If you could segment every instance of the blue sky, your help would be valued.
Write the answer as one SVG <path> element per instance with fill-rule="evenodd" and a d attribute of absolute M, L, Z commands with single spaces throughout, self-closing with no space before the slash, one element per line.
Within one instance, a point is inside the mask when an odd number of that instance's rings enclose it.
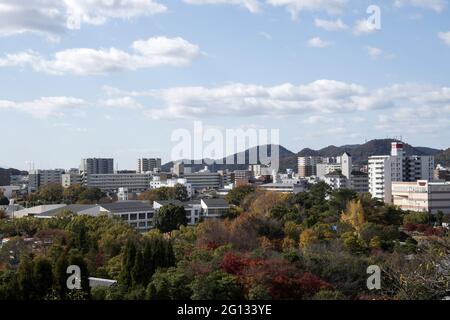
<path fill-rule="evenodd" d="M 161 156 L 164 162 L 169 161 L 172 147 L 171 134 L 177 128 L 192 129 L 194 120 L 202 120 L 204 125 L 219 128 L 280 128 L 280 143 L 295 152 L 305 147 L 319 148 L 332 144 L 362 143 L 368 139 L 401 136 L 410 144 L 442 148 L 450 147 L 450 9 L 447 0 L 348 1 L 344 0 L 189 0 L 182 1 L 132 0 L 125 1 L 111 0 L 0 0 L 0 122 L 6 147 L 0 156 L 0 165 L 26 169 L 30 160 L 39 168 L 77 167 L 82 157 L 106 156 L 115 158 L 120 168 L 134 168 L 137 157 Z M 381 8 L 381 30 L 356 29 L 357 21 L 367 21 L 366 10 L 370 4 Z"/>

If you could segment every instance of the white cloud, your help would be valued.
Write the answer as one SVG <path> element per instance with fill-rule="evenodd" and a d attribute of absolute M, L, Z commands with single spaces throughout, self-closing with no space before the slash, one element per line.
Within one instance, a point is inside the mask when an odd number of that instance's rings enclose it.
<path fill-rule="evenodd" d="M 59 74 L 94 75 L 125 71 L 130 71 L 167 65 L 172 66 L 183 66 L 188 64 L 200 54 L 199 47 L 181 38 L 154 37 L 144 41 L 135 41 L 132 45 L 133 52 L 129 53 L 115 48 L 103 49 L 76 48 L 57 52 L 53 59 L 47 60 L 37 53 L 31 51 L 14 54 L 8 54 L 4 57 L 0 59 L 0 67 L 24 66 L 28 66 L 39 72 L 45 72 L 51 74 Z"/>
<path fill-rule="evenodd" d="M 243 7 L 247 9 L 252 13 L 256 13 L 260 11 L 260 4 L 258 0 L 183 0 L 185 3 L 193 5 L 231 5 Z"/>
<path fill-rule="evenodd" d="M 355 35 L 368 34 L 373 33 L 377 31 L 377 29 L 370 24 L 366 19 L 357 20 L 353 28 L 353 32 Z"/>
<path fill-rule="evenodd" d="M 111 107 L 123 109 L 127 109 L 136 110 L 143 109 L 143 106 L 137 101 L 134 98 L 130 97 L 119 97 L 121 98 L 116 98 L 108 99 L 100 101 L 100 104 L 107 107 Z"/>
<path fill-rule="evenodd" d="M 0 110 L 16 110 L 30 114 L 35 118 L 44 119 L 53 116 L 62 116 L 65 111 L 72 110 L 76 110 L 87 105 L 87 104 L 84 100 L 71 97 L 63 97 L 44 97 L 36 100 L 24 102 L 19 102 L 4 100 L 0 100 Z"/>
<path fill-rule="evenodd" d="M 339 31 L 346 30 L 349 28 L 341 19 L 333 20 L 327 20 L 316 18 L 314 21 L 316 27 L 324 29 L 328 31 Z"/>
<path fill-rule="evenodd" d="M 143 110 L 144 114 L 152 119 L 177 119 L 216 117 L 252 117 L 256 116 L 271 117 L 282 117 L 296 115 L 301 115 L 310 123 L 317 122 L 326 117 L 347 114 L 356 119 L 369 112 L 387 110 L 393 114 L 405 107 L 421 111 L 432 112 L 437 117 L 450 116 L 450 88 L 427 85 L 407 84 L 398 84 L 387 87 L 371 90 L 359 85 L 331 80 L 320 80 L 304 85 L 295 85 L 288 83 L 268 87 L 251 84 L 235 83 L 217 87 L 178 87 L 159 90 L 152 90 L 141 92 L 129 92 L 111 88 L 105 88 L 106 93 L 114 97 L 147 97 L 160 101 L 156 104 L 164 107 L 154 108 L 148 106 Z"/>
<path fill-rule="evenodd" d="M 68 29 L 78 29 L 84 23 L 94 25 L 104 24 L 109 19 L 129 19 L 134 17 L 151 15 L 161 13 L 166 11 L 167 7 L 152 0 L 13 0 L 0 0 L 0 35 L 6 36 L 28 32 L 45 34 L 54 36 L 62 33 Z"/>
<path fill-rule="evenodd" d="M 307 46 L 311 48 L 323 48 L 327 47 L 331 45 L 331 42 L 325 41 L 323 40 L 319 37 L 315 37 L 308 40 Z"/>
<path fill-rule="evenodd" d="M 441 40 L 447 45 L 450 46 L 450 31 L 448 32 L 439 32 L 438 35 Z"/>
<path fill-rule="evenodd" d="M 341 14 L 345 7 L 348 2 L 347 0 L 267 0 L 267 4 L 277 7 L 285 7 L 291 15 L 292 19 L 297 19 L 298 15 L 301 11 L 318 12 L 326 12 L 329 14 Z"/>
<path fill-rule="evenodd" d="M 264 32 L 260 32 L 259 35 L 267 39 L 268 40 L 272 40 L 273 38 L 271 34 Z"/>
<path fill-rule="evenodd" d="M 394 0 L 394 5 L 398 7 L 407 6 L 411 6 L 420 8 L 424 8 L 433 10 L 437 12 L 442 12 L 444 9 L 446 5 L 446 1 L 444 0 Z"/>
<path fill-rule="evenodd" d="M 383 54 L 383 51 L 381 49 L 374 47 L 368 46 L 365 48 L 367 52 L 370 57 L 375 59 L 379 57 Z"/>

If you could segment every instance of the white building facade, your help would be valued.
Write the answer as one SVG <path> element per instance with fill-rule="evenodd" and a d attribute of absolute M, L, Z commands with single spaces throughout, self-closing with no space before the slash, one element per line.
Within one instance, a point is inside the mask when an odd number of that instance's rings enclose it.
<path fill-rule="evenodd" d="M 430 156 L 407 156 L 403 149 L 403 143 L 397 142 L 393 142 L 391 146 L 391 155 L 383 156 L 373 156 L 369 158 L 369 163 L 368 167 L 369 175 L 369 191 L 373 197 L 382 200 L 386 203 L 392 203 L 392 182 L 413 182 L 419 180 L 425 180 L 430 181 L 433 179 L 434 165 L 434 157 Z"/>

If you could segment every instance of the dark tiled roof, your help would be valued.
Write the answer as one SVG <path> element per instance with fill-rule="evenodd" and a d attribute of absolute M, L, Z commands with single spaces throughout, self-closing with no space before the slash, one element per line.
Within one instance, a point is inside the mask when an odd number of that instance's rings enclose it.
<path fill-rule="evenodd" d="M 218 198 L 219 199 L 203 199 L 203 202 L 209 207 L 213 208 L 215 207 L 220 208 L 225 207 L 229 207 L 229 203 L 226 200 Z"/>
<path fill-rule="evenodd" d="M 149 202 L 135 201 L 117 201 L 119 202 L 103 204 L 101 206 L 105 209 L 112 212 L 129 212 L 147 210 L 153 210 L 153 208 L 150 204 Z"/>
<path fill-rule="evenodd" d="M 180 206 L 186 206 L 184 207 L 191 205 L 199 205 L 200 203 L 200 201 L 199 200 L 195 200 L 187 201 L 183 202 L 178 200 L 162 200 L 158 201 L 154 201 L 157 203 L 163 206 L 171 204 L 173 205 Z"/>
<path fill-rule="evenodd" d="M 98 206 L 96 204 L 90 205 L 91 204 L 86 205 L 80 204 L 72 204 L 64 207 L 59 208 L 47 211 L 42 214 L 39 215 L 42 216 L 53 216 L 66 211 L 70 211 L 74 213 L 78 213 L 85 210 Z"/>

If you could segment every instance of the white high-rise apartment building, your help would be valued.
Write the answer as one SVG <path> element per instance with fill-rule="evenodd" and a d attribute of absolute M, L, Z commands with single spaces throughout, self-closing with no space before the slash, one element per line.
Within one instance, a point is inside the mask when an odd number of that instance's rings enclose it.
<path fill-rule="evenodd" d="M 390 203 L 391 193 L 392 174 L 391 173 L 391 156 L 373 156 L 369 158 L 368 170 L 369 172 L 369 191 L 373 197 L 382 200 L 387 203 Z"/>
<path fill-rule="evenodd" d="M 434 157 L 430 156 L 413 156 L 407 157 L 403 149 L 403 143 L 397 142 L 393 142 L 391 146 L 391 156 L 373 156 L 369 158 L 369 163 L 368 167 L 369 175 L 369 191 L 373 197 L 382 200 L 386 203 L 392 203 L 392 182 L 425 180 L 429 181 L 433 179 L 434 161 Z"/>

